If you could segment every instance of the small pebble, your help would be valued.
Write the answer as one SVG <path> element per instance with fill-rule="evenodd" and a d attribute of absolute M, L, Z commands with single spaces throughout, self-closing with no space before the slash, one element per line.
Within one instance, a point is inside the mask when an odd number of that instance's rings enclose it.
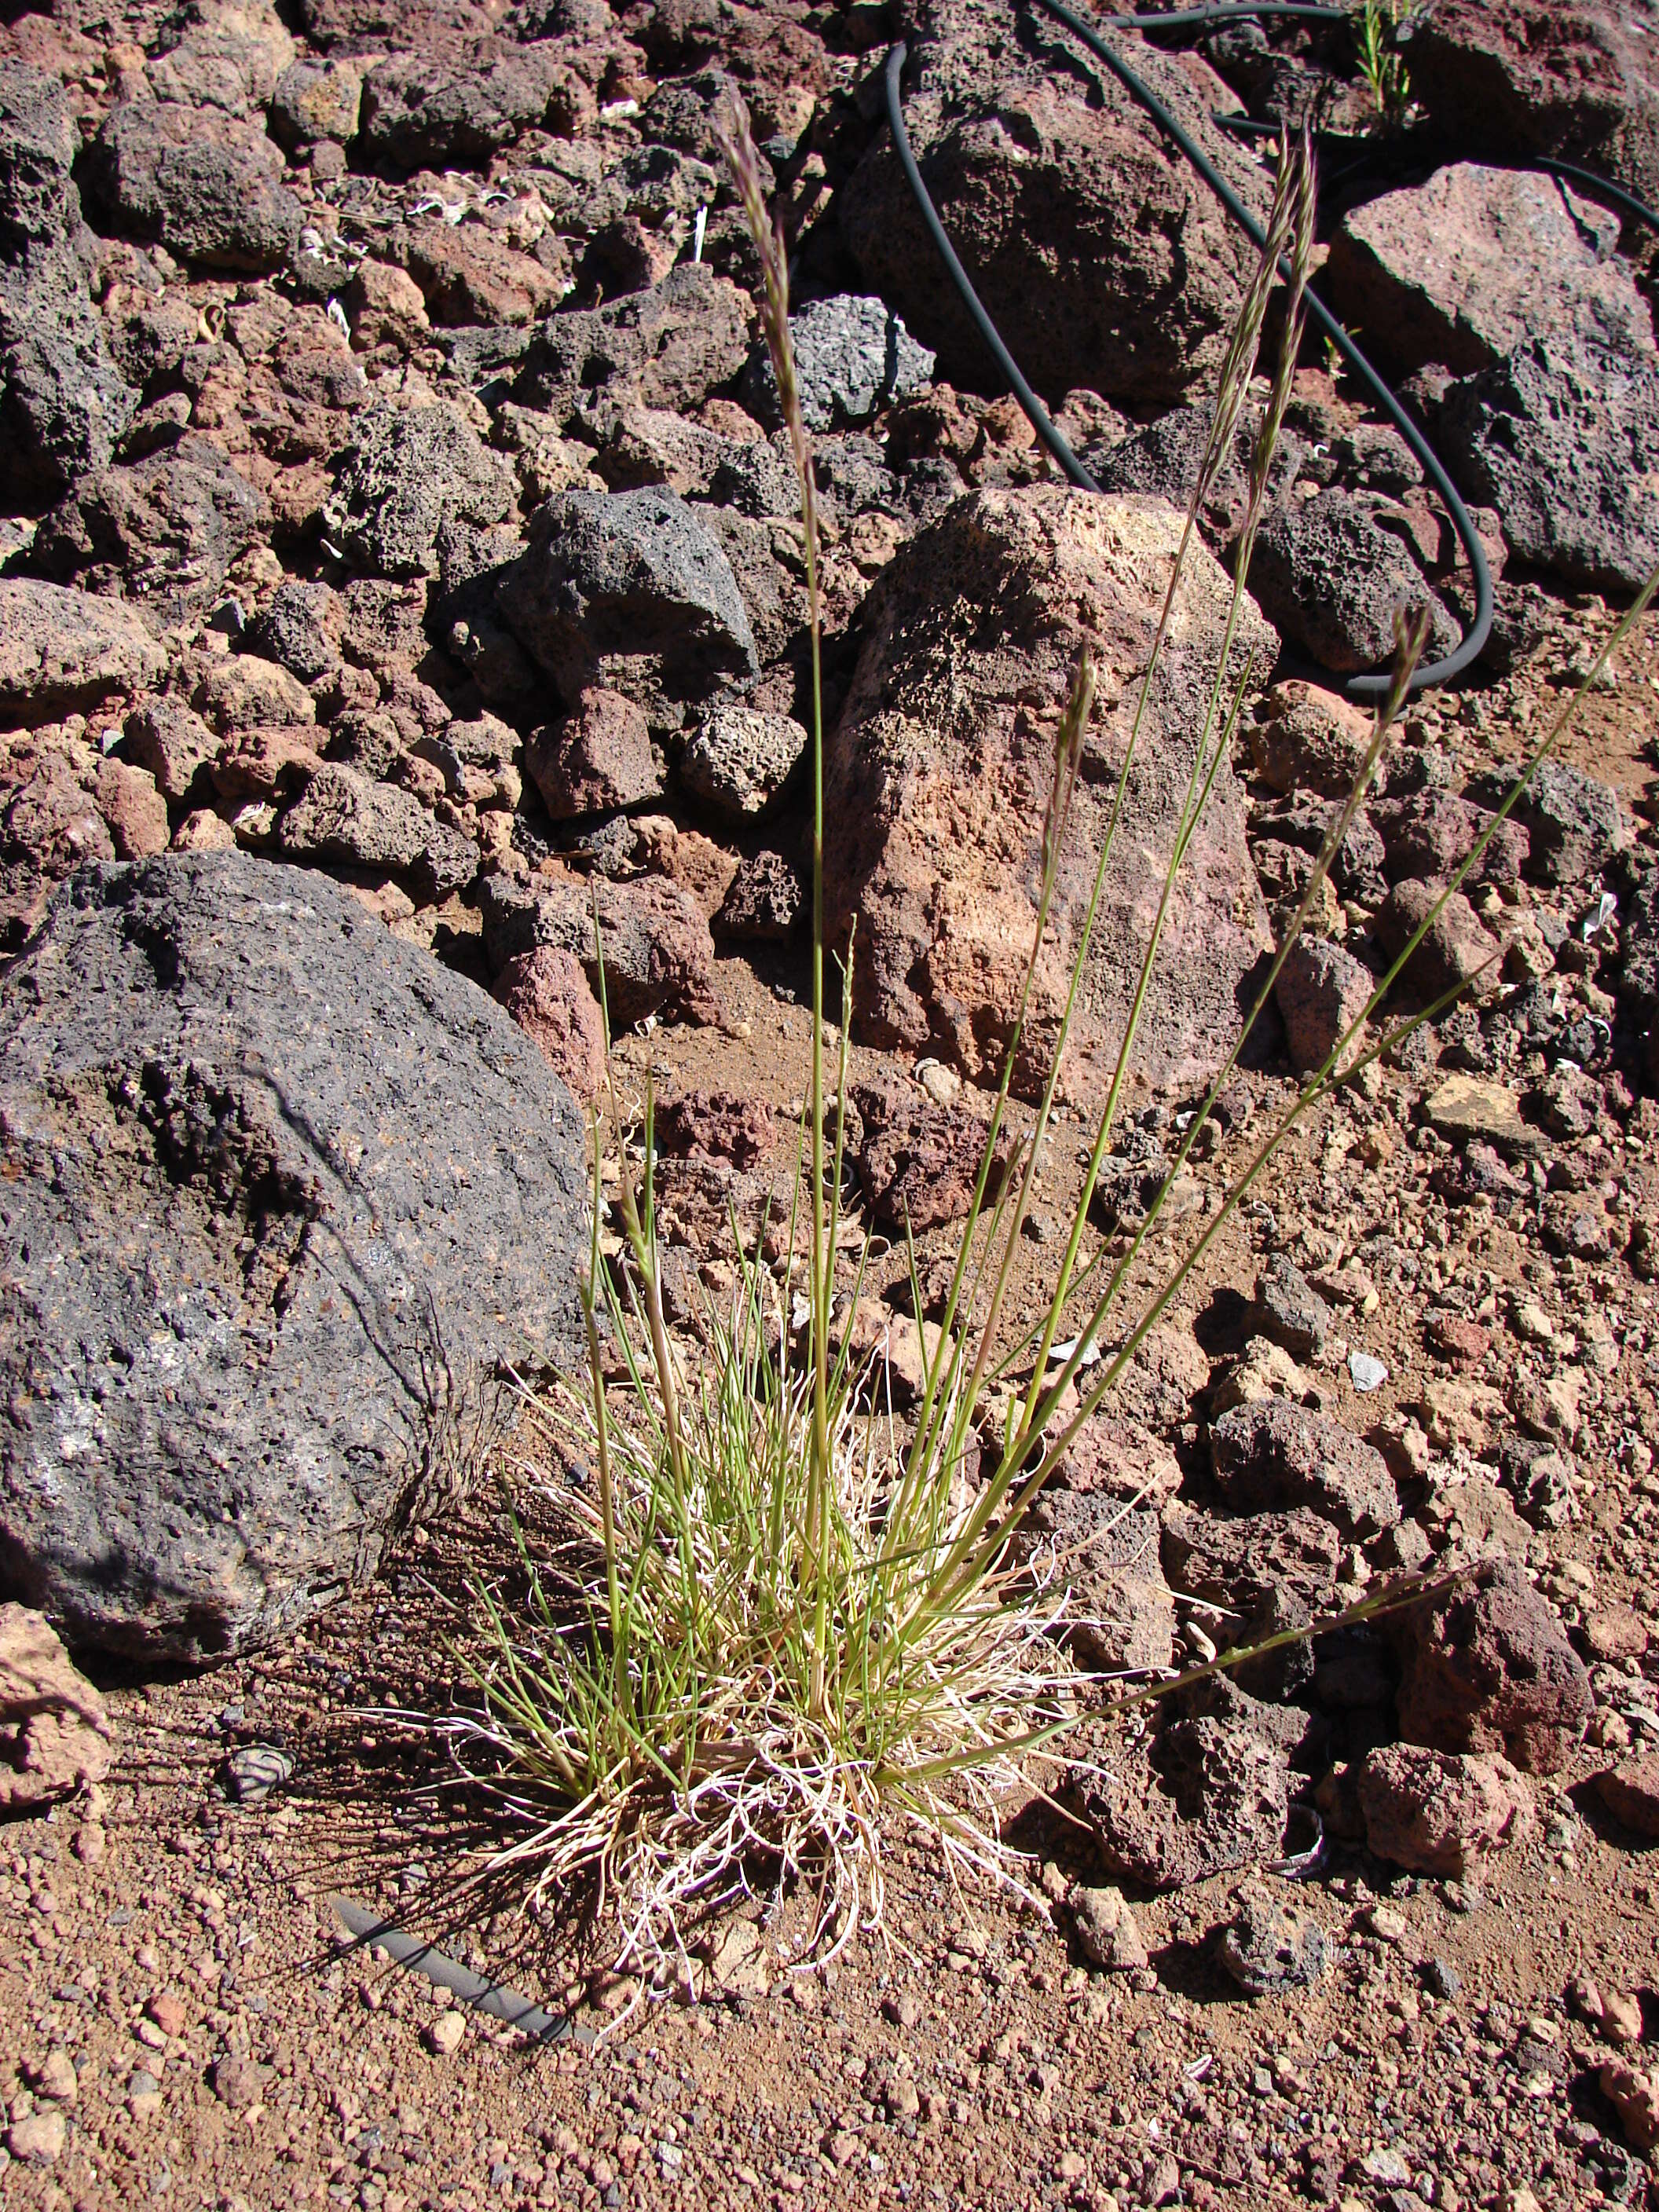
<path fill-rule="evenodd" d="M 38 2095 L 54 2102 L 65 2104 L 73 2103 L 78 2094 L 78 2081 L 74 2064 L 66 2051 L 60 2048 L 53 2048 L 34 2076 L 34 2086 Z"/>
<path fill-rule="evenodd" d="M 919 2027 L 924 2015 L 920 2000 L 911 1992 L 905 1991 L 883 1999 L 881 2008 L 884 2015 L 890 2023 L 908 2031 Z"/>
<path fill-rule="evenodd" d="M 1635 2044 L 1642 2040 L 1644 2026 L 1643 2010 L 1639 2000 L 1632 1995 L 1609 1990 L 1603 1998 L 1601 2016 L 1599 2023 L 1602 2034 L 1609 2042 L 1618 2045 Z"/>
<path fill-rule="evenodd" d="M 63 2154 L 67 2138 L 67 2127 L 61 2110 L 53 2109 L 25 2115 L 12 2123 L 4 2140 L 13 2159 L 23 2164 L 51 2165 Z"/>
<path fill-rule="evenodd" d="M 915 1073 L 917 1080 L 930 1098 L 939 1106 L 947 1107 L 955 1103 L 960 1096 L 962 1079 L 958 1072 L 934 1059 L 924 1059 L 917 1063 Z"/>
<path fill-rule="evenodd" d="M 1523 1300 L 1516 1303 L 1513 1310 L 1513 1320 L 1516 1333 L 1528 1341 L 1536 1344 L 1548 1343 L 1554 1335 L 1553 1323 L 1536 1301 Z"/>
<path fill-rule="evenodd" d="M 1462 1986 L 1462 1978 L 1453 1966 L 1443 1957 L 1436 1956 L 1428 1961 L 1424 1970 L 1424 1984 L 1431 1994 L 1445 2001 L 1454 2001 L 1461 1993 Z"/>
<path fill-rule="evenodd" d="M 1384 1363 L 1373 1355 L 1355 1348 L 1349 1351 L 1347 1364 L 1351 1380 L 1355 1389 L 1361 1394 L 1373 1393 L 1388 1379 L 1389 1370 Z"/>
<path fill-rule="evenodd" d="M 1244 1884 L 1235 1897 L 1236 1917 L 1222 1936 L 1217 1952 L 1220 1964 L 1248 1996 L 1263 1996 L 1313 1985 L 1322 1977 L 1328 1963 L 1328 1948 L 1322 1929 L 1291 1894 L 1254 1881 Z"/>
<path fill-rule="evenodd" d="M 1382 1941 L 1397 1945 L 1407 1936 L 1408 1924 L 1403 1915 L 1393 1907 L 1384 1903 L 1378 1903 L 1371 1907 L 1367 1916 L 1368 1923 L 1372 1933 Z"/>
<path fill-rule="evenodd" d="M 140 2121 L 152 2119 L 161 2112 L 162 2102 L 159 2081 L 154 2074 L 145 2069 L 139 2069 L 131 2076 L 128 2087 L 127 2105 L 132 2118 Z"/>
<path fill-rule="evenodd" d="M 446 2057 L 453 2056 L 462 2042 L 465 2027 L 465 2017 L 459 2010 L 453 2008 L 441 2012 L 427 2029 L 427 2039 L 429 2047 L 434 2054 Z"/>
<path fill-rule="evenodd" d="M 1389 2146 L 1375 2146 L 1365 2153 L 1360 2162 L 1362 2172 L 1370 2181 L 1385 2186 L 1410 2187 L 1413 2179 L 1411 2170 L 1400 2153 Z"/>

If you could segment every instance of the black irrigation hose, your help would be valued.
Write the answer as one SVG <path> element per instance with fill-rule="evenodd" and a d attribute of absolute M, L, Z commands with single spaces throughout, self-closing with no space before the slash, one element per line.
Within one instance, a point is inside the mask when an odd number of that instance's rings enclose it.
<path fill-rule="evenodd" d="M 1629 192 L 1579 165 L 1552 157 L 1537 156 L 1529 158 L 1529 166 L 1584 186 L 1587 195 L 1605 200 L 1614 209 L 1659 233 L 1659 211 Z"/>
<path fill-rule="evenodd" d="M 1484 649 L 1492 623 L 1492 587 L 1489 567 L 1468 512 L 1443 467 L 1395 396 L 1329 309 L 1310 291 L 1306 295 L 1309 312 L 1389 416 L 1445 504 L 1468 562 L 1475 594 L 1474 618 L 1457 648 L 1443 660 L 1419 669 L 1411 682 L 1413 692 L 1444 684 L 1463 672 Z M 902 75 L 908 49 L 902 40 L 890 51 L 884 72 L 889 124 L 908 185 L 959 294 L 1039 435 L 1073 483 L 1094 491 L 1098 489 L 1021 375 L 948 240 L 915 161 L 902 118 Z M 1172 112 L 1094 29 L 1059 0 L 1037 1 L 1106 65 L 1180 149 L 1260 250 L 1267 243 L 1263 229 Z M 1261 0 L 1261 4 L 1200 7 L 1168 14 L 1114 18 L 1115 27 L 1183 29 L 1237 17 L 1288 15 L 1330 21 L 1347 19 L 1344 9 L 1293 3 L 1293 0 Z M 1371 700 L 1386 695 L 1393 678 L 1381 672 L 1349 678 L 1345 689 L 1352 697 Z"/>
<path fill-rule="evenodd" d="M 1349 9 L 1328 4 L 1310 4 L 1308 0 L 1236 0 L 1236 4 L 1210 4 L 1180 10 L 1145 12 L 1110 17 L 1113 27 L 1138 30 L 1204 28 L 1231 19 L 1297 18 L 1334 22 L 1351 22 L 1352 19 Z"/>

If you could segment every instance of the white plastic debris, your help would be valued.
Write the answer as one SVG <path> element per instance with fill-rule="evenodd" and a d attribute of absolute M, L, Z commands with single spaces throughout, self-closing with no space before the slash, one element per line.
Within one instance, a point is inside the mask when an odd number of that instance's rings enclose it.
<path fill-rule="evenodd" d="M 1072 1358 L 1077 1351 L 1079 1340 L 1075 1338 L 1057 1341 L 1050 1347 L 1049 1358 L 1050 1364 L 1062 1364 Z M 1102 1356 L 1098 1344 L 1091 1344 L 1083 1353 L 1079 1364 L 1085 1368 L 1097 1364 Z"/>
<path fill-rule="evenodd" d="M 701 263 L 706 234 L 708 209 L 706 204 L 700 204 L 696 211 L 694 229 L 692 259 L 694 263 Z"/>

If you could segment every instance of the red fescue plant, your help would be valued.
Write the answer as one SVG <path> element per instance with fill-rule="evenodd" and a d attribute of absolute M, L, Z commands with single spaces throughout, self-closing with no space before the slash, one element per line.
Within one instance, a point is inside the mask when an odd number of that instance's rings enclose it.
<path fill-rule="evenodd" d="M 1102 1701 L 1066 1659 L 1063 1561 L 1045 1578 L 1014 1557 L 1020 1517 L 1296 1123 L 1401 1035 L 1368 1037 L 1370 1020 L 1439 911 L 1434 908 L 1325 1062 L 1304 1084 L 1189 1248 L 1129 1313 L 1119 1309 L 1164 1202 L 1161 1191 L 1125 1252 L 1083 1263 L 1086 1210 L 1123 1093 L 1173 889 L 1259 670 L 1226 675 L 1298 349 L 1313 240 L 1313 163 L 1306 140 L 1283 146 L 1267 236 L 1222 368 L 1211 434 L 1145 676 L 1044 1089 L 994 1201 L 988 1194 L 1095 696 L 1091 665 L 1080 660 L 1059 724 L 1038 856 L 1030 955 L 974 1196 L 912 1421 L 867 1416 L 872 1376 L 832 1328 L 842 1189 L 842 1126 L 827 1097 L 817 504 L 790 337 L 787 254 L 765 206 L 746 116 L 735 106 L 724 121 L 723 148 L 764 273 L 759 309 L 800 489 L 811 629 L 813 915 L 810 1088 L 785 1261 L 741 1255 L 729 1303 L 709 1310 L 695 1353 L 677 1345 L 665 1319 L 649 1100 L 636 1132 L 616 1101 L 595 1121 L 592 1241 L 584 1291 L 590 1372 L 526 1403 L 514 1484 L 532 1491 L 554 1541 L 521 1549 L 527 1600 L 479 1590 L 474 1711 L 447 1724 L 471 1774 L 485 1778 L 518 1829 L 499 1856 L 542 1901 L 580 1893 L 615 1938 L 611 1961 L 672 1982 L 695 1922 L 727 1898 L 799 1881 L 815 1902 L 795 1956 L 820 1962 L 883 1916 L 884 1849 L 896 1823 L 922 1823 L 955 1869 L 1019 1881 L 1020 1861 L 998 1832 L 997 1794 L 1057 1757 L 1085 1699 Z M 1186 797 L 1136 988 L 1050 1293 L 1034 1328 L 1011 1327 L 1006 1312 L 1013 1261 L 1034 1194 L 1083 968 L 1148 697 L 1202 502 L 1234 447 L 1282 270 L 1281 338 L 1249 457 L 1248 513 L 1208 703 L 1192 736 Z M 1376 770 L 1426 631 L 1424 617 L 1403 622 L 1393 686 L 1239 1043 L 1260 1012 Z M 1170 1179 L 1181 1173 L 1237 1058 L 1237 1048 L 1188 1127 Z M 842 976 L 836 1090 L 844 1091 L 850 963 Z M 601 1225 L 613 1211 L 627 1264 L 604 1265 Z M 600 1161 L 617 1163 L 615 1209 L 608 1208 Z M 795 1283 L 805 1272 L 805 1326 L 792 1318 Z M 622 1359 L 621 1382 L 606 1381 L 605 1341 Z M 1441 900 L 1480 865 L 1485 838 Z M 1527 771 L 1559 743 L 1565 714 Z"/>

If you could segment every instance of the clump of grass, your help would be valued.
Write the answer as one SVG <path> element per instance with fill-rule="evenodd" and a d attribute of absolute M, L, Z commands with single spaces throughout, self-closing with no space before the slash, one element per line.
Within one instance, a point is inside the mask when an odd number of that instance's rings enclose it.
<path fill-rule="evenodd" d="M 1354 19 L 1354 36 L 1359 68 L 1379 120 L 1395 127 L 1404 121 L 1410 107 L 1411 87 L 1408 68 L 1398 44 L 1400 31 L 1416 12 L 1418 0 L 1364 0 Z"/>
<path fill-rule="evenodd" d="M 590 1370 L 524 1407 L 550 1449 L 528 1471 L 557 1540 L 521 1554 L 529 1596 L 514 1606 L 481 1589 L 476 1711 L 449 1723 L 457 1747 L 515 1817 L 520 1832 L 494 1863 L 521 1869 L 533 1897 L 586 1893 L 600 1923 L 617 1926 L 613 1964 L 675 1969 L 699 1916 L 753 1883 L 817 1885 L 798 1957 L 821 1960 L 882 1916 L 884 1857 L 895 1820 L 923 1823 L 955 1866 L 1018 1881 L 1018 1862 L 997 1831 L 996 1793 L 1053 1756 L 1095 1686 L 1064 1658 L 1066 1589 L 1018 1566 L 1012 1540 L 1030 1504 L 1292 1127 L 1319 1100 L 1401 1035 L 1361 1043 L 1364 1027 L 1440 911 L 1432 909 L 1359 1017 L 1278 1120 L 1198 1238 L 1152 1292 L 1121 1311 L 1126 1285 L 1373 778 L 1427 629 L 1425 616 L 1402 622 L 1395 676 L 1365 755 L 1238 1042 L 1189 1126 L 1168 1179 L 1126 1251 L 1083 1262 L 1086 1214 L 1126 1083 L 1175 885 L 1258 671 L 1226 676 L 1300 341 L 1313 237 L 1312 160 L 1307 140 L 1284 147 L 1267 240 L 1224 361 L 1211 434 L 1141 685 L 1045 1082 L 1006 1175 L 992 1182 L 1094 702 L 1094 672 L 1082 658 L 1057 726 L 1047 810 L 1034 830 L 1036 887 L 1031 950 L 940 1328 L 924 1334 L 921 1400 L 904 1427 L 881 1402 L 879 1363 L 858 1359 L 832 1324 L 842 1206 L 843 1123 L 828 1114 L 817 496 L 789 336 L 787 258 L 763 204 L 746 117 L 729 114 L 723 143 L 765 273 L 760 308 L 800 487 L 806 550 L 813 700 L 813 927 L 811 1087 L 781 1267 L 742 1247 L 729 1302 L 707 1310 L 700 1350 L 683 1354 L 665 1320 L 650 1097 L 636 1133 L 616 1098 L 595 1118 L 592 1239 L 582 1288 Z M 1289 297 L 1251 453 L 1248 507 L 1230 606 L 1158 908 L 1050 1294 L 1034 1328 L 1011 1327 L 1006 1301 L 1134 754 L 1200 512 L 1243 419 L 1280 270 Z M 614 1160 L 623 1265 L 605 1265 L 605 1156 Z M 836 1092 L 844 1095 L 851 957 L 843 965 Z M 1491 830 L 1441 901 L 1479 864 Z"/>

